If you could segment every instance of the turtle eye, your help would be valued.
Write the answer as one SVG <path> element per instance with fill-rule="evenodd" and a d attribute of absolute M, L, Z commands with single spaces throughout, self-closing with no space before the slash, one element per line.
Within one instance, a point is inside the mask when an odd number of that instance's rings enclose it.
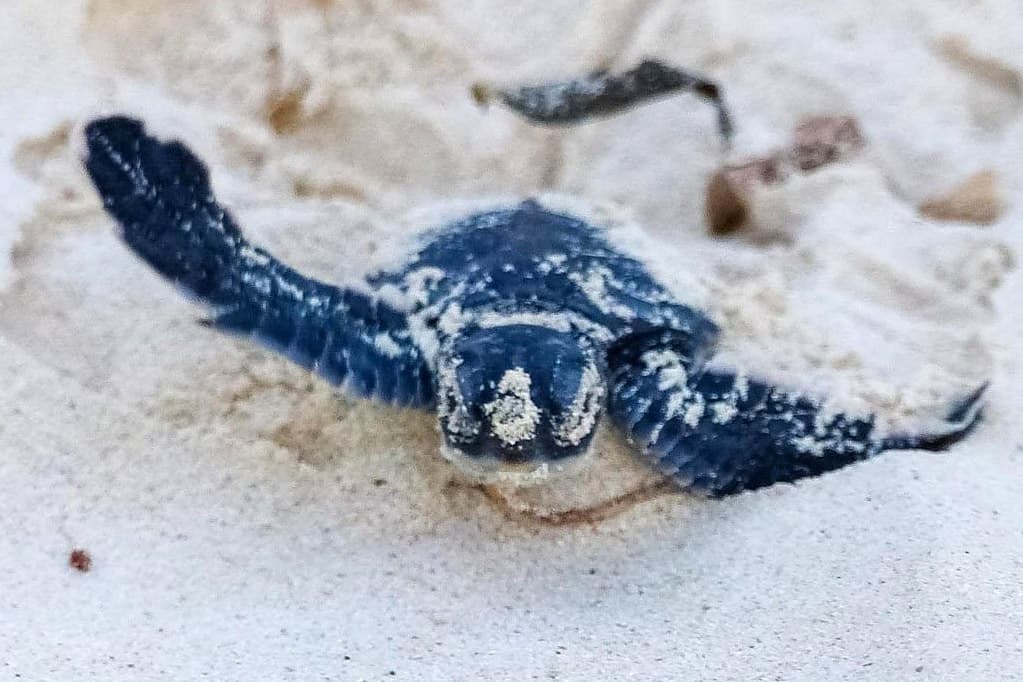
<path fill-rule="evenodd" d="M 571 400 L 563 404 L 559 414 L 552 416 L 552 435 L 556 444 L 563 447 L 576 447 L 591 437 L 595 429 L 603 403 L 605 389 L 600 373 L 592 363 L 587 363 L 579 374 Z"/>
<path fill-rule="evenodd" d="M 464 441 L 471 441 L 477 436 L 480 430 L 480 424 L 478 420 L 474 419 L 461 389 L 457 368 L 458 362 L 453 365 L 438 372 L 438 414 L 442 427 L 448 436 L 455 440 Z"/>

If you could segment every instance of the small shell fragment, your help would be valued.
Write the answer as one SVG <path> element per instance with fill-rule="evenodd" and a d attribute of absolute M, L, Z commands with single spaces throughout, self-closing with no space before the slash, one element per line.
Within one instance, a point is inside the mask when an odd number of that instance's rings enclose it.
<path fill-rule="evenodd" d="M 705 214 L 708 225 L 713 233 L 721 235 L 730 233 L 740 228 L 749 218 L 749 198 L 757 186 L 768 186 L 782 183 L 787 175 L 787 168 L 781 156 L 777 155 L 754 159 L 740 165 L 732 165 L 722 168 L 713 175 L 708 185 L 705 206 Z"/>
<path fill-rule="evenodd" d="M 865 147 L 865 139 L 855 119 L 849 116 L 815 116 L 803 120 L 795 128 L 792 145 L 787 152 L 789 162 L 798 169 L 805 172 L 852 157 Z"/>
<path fill-rule="evenodd" d="M 823 166 L 851 158 L 864 148 L 866 142 L 855 119 L 849 116 L 817 116 L 804 119 L 795 127 L 791 145 L 766 156 L 754 158 L 739 164 L 727 165 L 716 172 L 709 181 L 706 193 L 705 215 L 710 231 L 721 236 L 736 231 L 750 220 L 752 198 L 757 189 L 783 184 L 791 175 L 808 173 Z"/>
<path fill-rule="evenodd" d="M 963 182 L 940 196 L 933 197 L 921 204 L 919 211 L 923 216 L 938 221 L 974 223 L 988 225 L 997 222 L 1004 210 L 1004 203 L 1000 195 L 997 176 L 993 171 L 985 170 L 972 175 Z"/>
<path fill-rule="evenodd" d="M 87 550 L 76 548 L 70 552 L 68 562 L 70 567 L 80 572 L 88 572 L 91 570 L 92 562 L 91 556 Z"/>

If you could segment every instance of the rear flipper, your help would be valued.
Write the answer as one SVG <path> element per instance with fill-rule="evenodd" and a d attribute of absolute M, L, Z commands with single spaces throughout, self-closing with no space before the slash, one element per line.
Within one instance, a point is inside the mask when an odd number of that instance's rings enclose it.
<path fill-rule="evenodd" d="M 507 106 L 532 121 L 543 124 L 558 125 L 572 124 L 595 117 L 610 115 L 644 102 L 676 93 L 691 92 L 711 102 L 717 110 L 718 125 L 721 136 L 728 144 L 733 132 L 733 125 L 719 86 L 705 77 L 653 60 L 645 60 L 633 69 L 616 74 L 600 71 L 575 80 L 491 91 L 487 85 L 475 85 L 472 91 L 477 100 L 485 104 L 494 94 Z"/>
<path fill-rule="evenodd" d="M 141 122 L 120 116 L 90 122 L 84 131 L 89 152 L 84 162 L 109 214 L 119 222 L 123 239 L 138 256 L 193 298 L 209 306 L 214 314 L 208 325 L 233 334 L 253 336 L 302 365 L 319 372 L 329 380 L 352 388 L 357 394 L 403 405 L 431 405 L 433 400 L 432 373 L 411 339 L 403 316 L 371 296 L 306 278 L 246 241 L 230 214 L 216 202 L 205 166 L 180 142 L 162 142 L 146 134 Z"/>
<path fill-rule="evenodd" d="M 712 496 L 722 496 L 821 474 L 873 456 L 885 450 L 911 448 L 942 450 L 961 440 L 974 428 L 980 417 L 984 386 L 951 411 L 946 426 L 933 433 L 908 436 L 876 437 L 873 417 L 855 418 L 839 413 L 825 414 L 820 403 L 809 398 L 788 393 L 751 379 L 720 371 L 706 371 L 679 384 L 677 368 L 660 359 L 653 364 L 648 356 L 645 363 L 614 368 L 609 411 L 660 470 L 689 490 Z"/>

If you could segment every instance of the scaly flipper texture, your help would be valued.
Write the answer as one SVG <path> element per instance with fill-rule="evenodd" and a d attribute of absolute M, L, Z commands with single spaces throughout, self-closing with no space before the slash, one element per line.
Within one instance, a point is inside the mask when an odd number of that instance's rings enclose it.
<path fill-rule="evenodd" d="M 611 368 L 609 413 L 658 468 L 688 490 L 712 496 L 722 496 L 822 474 L 891 449 L 943 450 L 966 436 L 979 420 L 984 386 L 952 410 L 945 427 L 934 433 L 891 437 L 876 437 L 873 417 L 855 418 L 839 413 L 826 414 L 817 400 L 787 392 L 741 375 L 695 368 L 672 349 L 648 350 L 631 361 L 620 362 Z"/>
<path fill-rule="evenodd" d="M 119 222 L 123 239 L 136 254 L 187 294 L 213 309 L 208 325 L 232 334 L 253 336 L 298 363 L 361 395 L 400 405 L 428 407 L 434 403 L 434 385 L 431 370 L 411 340 L 404 316 L 371 296 L 304 277 L 246 241 L 230 214 L 216 202 L 204 164 L 179 142 L 162 142 L 148 135 L 140 121 L 123 117 L 112 117 L 91 122 L 84 131 L 89 152 L 84 162 L 109 214 Z"/>

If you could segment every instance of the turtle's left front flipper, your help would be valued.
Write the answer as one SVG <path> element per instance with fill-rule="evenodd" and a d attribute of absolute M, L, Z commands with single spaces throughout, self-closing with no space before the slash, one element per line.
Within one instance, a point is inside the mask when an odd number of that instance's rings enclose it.
<path fill-rule="evenodd" d="M 191 297 L 208 306 L 213 314 L 207 325 L 232 334 L 254 337 L 298 363 L 361 395 L 400 405 L 430 406 L 434 399 L 432 372 L 411 339 L 404 316 L 370 294 L 323 283 L 303 276 L 246 240 L 230 214 L 216 201 L 205 165 L 178 141 L 163 142 L 147 134 L 141 122 L 125 117 L 111 117 L 90 122 L 85 130 L 88 153 L 84 163 L 109 214 L 119 222 L 122 238 L 137 255 Z"/>
<path fill-rule="evenodd" d="M 877 437 L 873 417 L 856 418 L 840 413 L 826 413 L 819 401 L 777 389 L 758 381 L 727 372 L 701 369 L 691 376 L 667 355 L 647 352 L 634 363 L 612 367 L 609 413 L 660 470 L 674 478 L 683 488 L 711 496 L 721 496 L 821 474 L 873 456 L 888 449 L 945 449 L 967 435 L 980 419 L 983 387 L 953 409 L 945 426 L 933 433 L 911 436 Z"/>

